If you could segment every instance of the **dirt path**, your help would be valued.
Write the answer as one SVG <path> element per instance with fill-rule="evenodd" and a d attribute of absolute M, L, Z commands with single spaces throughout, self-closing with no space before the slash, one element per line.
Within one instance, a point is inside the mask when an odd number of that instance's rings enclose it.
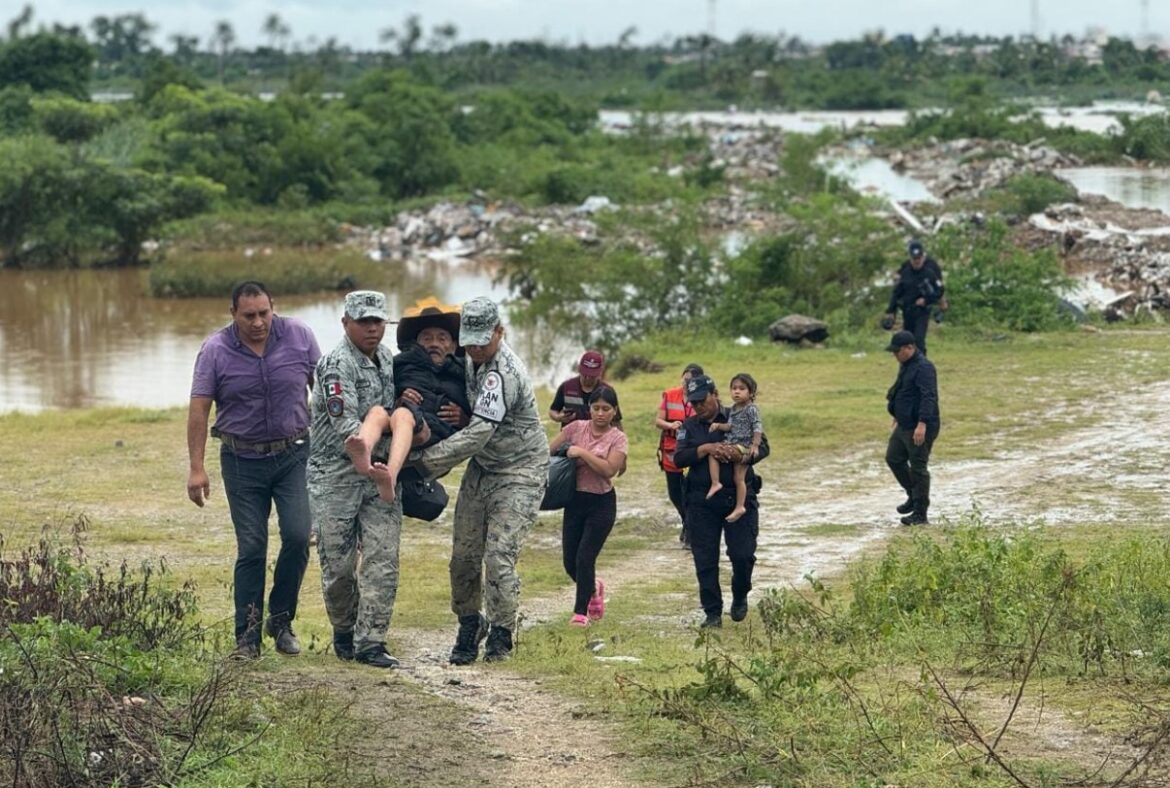
<path fill-rule="evenodd" d="M 1050 523 L 1098 520 L 1129 521 L 1168 519 L 1170 503 L 1160 496 L 1153 509 L 1133 503 L 1161 484 L 1161 471 L 1170 459 L 1170 450 L 1149 425 L 1160 423 L 1170 404 L 1170 384 L 1135 391 L 1107 406 L 1112 417 L 1093 422 L 1048 445 L 993 451 L 990 459 L 935 463 L 935 520 L 958 518 L 976 502 L 988 520 L 1043 518 Z M 596 786 L 635 786 L 617 726 L 585 713 L 582 707 L 534 679 L 517 675 L 503 666 L 476 665 L 455 670 L 446 661 L 454 630 L 398 630 L 394 639 L 405 665 L 400 673 L 427 693 L 453 702 L 471 712 L 470 731 L 452 731 L 452 736 L 474 735 L 483 741 L 492 759 L 496 785 L 529 786 L 588 784 Z M 802 479 L 828 480 L 801 485 L 785 470 L 763 471 L 769 480 L 763 494 L 757 591 L 771 585 L 797 583 L 807 571 L 823 576 L 835 574 L 855 555 L 879 543 L 896 530 L 893 506 L 900 501 L 882 461 L 882 446 L 874 445 L 852 456 L 831 459 L 800 474 Z M 693 572 L 689 553 L 672 547 L 637 555 L 604 570 L 611 589 L 641 583 L 656 576 L 685 576 Z M 1028 721 L 1033 736 L 1074 747 L 1086 734 L 1062 714 L 1046 713 Z M 570 588 L 545 597 L 522 600 L 524 627 L 563 618 L 571 603 Z M 627 492 L 622 513 L 656 517 L 669 524 L 674 515 L 656 487 L 640 499 Z M 1057 407 L 1040 419 L 1079 419 L 1096 412 L 1097 404 Z M 1095 737 L 1084 749 L 1097 754 L 1107 743 Z M 1113 491 L 1112 501 L 1093 485 L 1098 477 Z"/>

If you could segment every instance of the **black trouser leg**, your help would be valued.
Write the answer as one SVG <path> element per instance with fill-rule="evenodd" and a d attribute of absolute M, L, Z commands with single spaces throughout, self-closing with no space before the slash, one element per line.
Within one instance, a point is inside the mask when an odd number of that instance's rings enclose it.
<path fill-rule="evenodd" d="M 904 311 L 904 329 L 914 334 L 917 348 L 923 356 L 927 356 L 926 338 L 930 320 L 930 307 L 913 307 Z"/>
<path fill-rule="evenodd" d="M 686 533 L 686 508 L 684 488 L 685 482 L 684 474 L 680 472 L 675 473 L 665 472 L 669 499 L 679 513 L 682 524 L 680 538 L 684 542 L 688 541 Z"/>
<path fill-rule="evenodd" d="M 264 596 L 268 534 L 268 521 L 272 504 L 272 489 L 270 476 L 271 458 L 241 458 L 225 447 L 221 451 L 221 472 L 237 541 L 237 557 L 234 569 L 235 636 L 238 642 L 245 640 L 260 642 L 260 627 L 264 613 Z"/>
<path fill-rule="evenodd" d="M 891 434 L 887 448 L 886 461 L 897 479 L 913 501 L 915 513 L 925 516 L 930 504 L 930 486 L 931 478 L 928 466 L 931 450 L 939 430 L 938 425 L 929 425 L 927 429 L 925 439 L 921 446 L 916 446 L 913 441 L 913 430 L 895 427 Z"/>
<path fill-rule="evenodd" d="M 728 556 L 732 569 L 731 589 L 734 601 L 745 601 L 752 587 L 752 578 L 756 556 L 758 529 L 758 509 L 755 504 L 750 503 L 747 511 L 738 521 L 724 525 L 724 532 Z"/>
<path fill-rule="evenodd" d="M 563 542 L 563 563 L 566 571 L 576 584 L 574 612 L 583 616 L 587 613 L 588 603 L 595 590 L 596 561 L 614 525 L 616 517 L 616 494 L 612 490 L 604 494 L 595 494 L 577 491 L 572 501 L 564 510 L 562 538 Z"/>
<path fill-rule="evenodd" d="M 692 557 L 699 587 L 700 604 L 707 615 L 722 615 L 723 602 L 719 579 L 719 552 L 721 540 L 725 540 L 732 570 L 732 589 L 733 601 L 745 599 L 751 589 L 758 535 L 758 506 L 753 498 L 749 498 L 747 513 L 734 523 L 728 523 L 725 519 L 735 506 L 735 493 L 726 489 L 710 499 L 688 499 L 687 523 L 691 538 Z"/>

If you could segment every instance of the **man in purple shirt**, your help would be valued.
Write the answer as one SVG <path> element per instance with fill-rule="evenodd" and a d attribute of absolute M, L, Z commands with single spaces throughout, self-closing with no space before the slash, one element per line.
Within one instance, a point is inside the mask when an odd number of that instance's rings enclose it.
<path fill-rule="evenodd" d="M 248 281 L 234 287 L 232 294 L 232 323 L 206 339 L 195 362 L 187 430 L 190 470 L 186 489 L 190 499 L 201 508 L 211 492 L 204 461 L 211 404 L 216 404 L 216 421 L 210 433 L 221 440 L 221 471 L 237 541 L 234 583 L 236 654 L 246 659 L 260 656 L 261 621 L 281 654 L 297 655 L 301 649 L 291 626 L 308 557 L 310 518 L 306 479 L 310 422 L 307 397 L 320 351 L 311 330 L 298 320 L 276 316 L 269 291 L 260 282 Z M 281 544 L 268 603 L 269 619 L 264 619 L 264 596 L 269 516 L 274 501 L 277 509 Z"/>

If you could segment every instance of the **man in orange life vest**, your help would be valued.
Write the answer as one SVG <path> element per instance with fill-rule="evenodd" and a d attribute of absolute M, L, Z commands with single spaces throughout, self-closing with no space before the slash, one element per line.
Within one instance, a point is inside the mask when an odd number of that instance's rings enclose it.
<path fill-rule="evenodd" d="M 684 391 L 686 383 L 692 378 L 704 374 L 703 368 L 695 362 L 684 367 L 680 386 L 665 390 L 662 397 L 662 402 L 656 414 L 655 425 L 661 432 L 658 454 L 659 464 L 666 476 L 669 499 L 679 513 L 682 525 L 679 538 L 684 547 L 689 547 L 689 538 L 686 525 L 684 490 L 684 473 L 674 464 L 673 457 L 677 442 L 676 435 L 684 420 L 694 414 L 693 407 L 686 400 Z"/>
<path fill-rule="evenodd" d="M 591 350 L 584 353 L 577 366 L 577 375 L 562 382 L 557 389 L 549 411 L 549 418 L 563 426 L 575 420 L 585 420 L 590 418 L 590 411 L 587 402 L 590 394 L 598 387 L 611 387 L 603 378 L 605 359 L 600 352 Z M 621 424 L 621 412 L 619 407 L 612 424 L 620 428 Z"/>

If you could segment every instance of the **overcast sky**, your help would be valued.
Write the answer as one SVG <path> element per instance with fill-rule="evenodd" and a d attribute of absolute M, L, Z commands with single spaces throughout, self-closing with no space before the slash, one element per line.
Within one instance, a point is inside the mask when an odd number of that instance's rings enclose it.
<path fill-rule="evenodd" d="M 253 46 L 264 41 L 261 31 L 264 18 L 276 11 L 291 27 L 293 40 L 304 44 L 312 36 L 317 43 L 331 36 L 358 49 L 378 48 L 378 30 L 399 26 L 407 14 L 419 13 L 426 28 L 449 21 L 457 24 L 460 40 L 480 39 L 501 40 L 544 38 L 553 41 L 600 43 L 615 41 L 624 29 L 633 26 L 639 31 L 634 41 L 642 44 L 707 30 L 709 0 L 385 0 L 285 0 L 116 0 L 34 0 L 35 23 L 87 24 L 94 16 L 141 12 L 161 28 L 154 41 L 167 49 L 166 36 L 178 32 L 208 38 L 217 19 L 230 20 L 242 45 Z M 716 35 L 725 40 L 747 30 L 773 34 L 781 31 L 818 43 L 857 36 L 869 30 L 925 35 L 936 25 L 946 32 L 958 31 L 1002 35 L 1031 32 L 1031 0 L 728 0 L 717 0 Z M 1143 31 L 1142 0 L 1039 0 L 1041 36 L 1083 33 L 1090 26 L 1102 26 L 1115 35 L 1136 35 Z M 1156 35 L 1170 34 L 1170 1 L 1147 0 L 1149 28 Z M 0 11 L 6 19 L 15 15 L 24 0 L 3 0 Z"/>

